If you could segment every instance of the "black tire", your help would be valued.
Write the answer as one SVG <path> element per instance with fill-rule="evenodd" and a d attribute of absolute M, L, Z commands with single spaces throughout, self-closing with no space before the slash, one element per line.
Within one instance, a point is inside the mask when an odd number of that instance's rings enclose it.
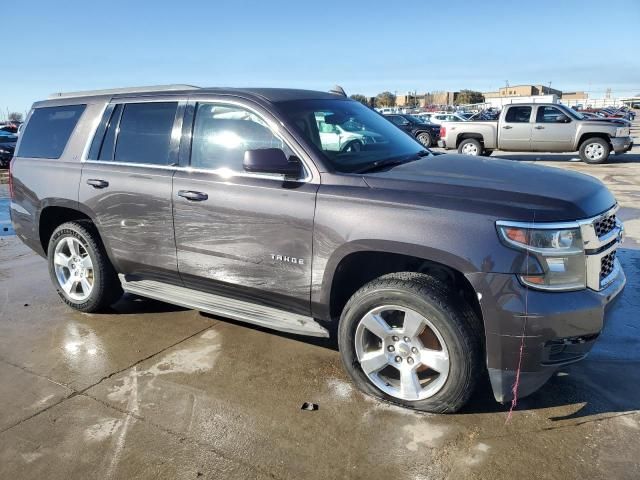
<path fill-rule="evenodd" d="M 122 296 L 123 291 L 117 275 L 107 255 L 96 228 L 90 221 L 79 220 L 65 223 L 56 228 L 50 239 L 47 253 L 50 277 L 58 294 L 65 303 L 76 310 L 88 313 L 101 311 L 113 304 Z M 62 241 L 66 241 L 67 237 L 71 237 L 77 239 L 88 254 L 93 265 L 92 275 L 93 285 L 91 292 L 87 298 L 81 301 L 75 300 L 68 295 L 62 288 L 55 272 L 54 259 L 56 246 Z"/>
<path fill-rule="evenodd" d="M 479 140 L 475 139 L 465 139 L 459 144 L 458 149 L 458 153 L 468 155 L 477 156 L 481 155 L 484 149 L 482 144 Z M 464 151 L 467 145 L 472 146 L 470 147 L 475 147 L 475 150 L 471 150 L 477 153 L 471 153 L 468 151 Z"/>
<path fill-rule="evenodd" d="M 592 137 L 583 141 L 581 145 L 580 144 L 579 155 L 583 162 L 590 164 L 598 164 L 605 163 L 609 156 L 611 148 L 607 140 L 599 137 Z M 602 152 L 601 155 L 595 156 L 589 152 L 588 147 L 595 146 L 598 152 Z M 596 146 L 602 146 L 601 150 Z"/>
<path fill-rule="evenodd" d="M 343 310 L 338 330 L 338 342 L 344 366 L 355 384 L 364 393 L 413 409 L 437 413 L 450 413 L 458 411 L 470 398 L 484 369 L 483 358 L 482 325 L 469 305 L 464 302 L 460 297 L 448 290 L 444 284 L 432 277 L 422 274 L 406 272 L 385 275 L 365 285 L 352 296 Z M 382 305 L 395 305 L 408 308 L 418 312 L 430 321 L 438 330 L 445 342 L 449 355 L 450 363 L 448 376 L 443 386 L 431 397 L 421 400 L 409 401 L 387 394 L 374 385 L 361 368 L 356 352 L 356 330 L 360 321 L 369 311 Z"/>
<path fill-rule="evenodd" d="M 416 137 L 416 138 L 421 144 L 427 148 L 431 147 L 433 143 L 433 139 L 430 133 L 428 132 L 419 132 Z"/>

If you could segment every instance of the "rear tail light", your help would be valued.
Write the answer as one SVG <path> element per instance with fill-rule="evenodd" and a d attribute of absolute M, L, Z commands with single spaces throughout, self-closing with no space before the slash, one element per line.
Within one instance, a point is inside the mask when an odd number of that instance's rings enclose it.
<path fill-rule="evenodd" d="M 446 136 L 446 127 L 442 126 L 440 128 L 440 136 L 441 138 Z"/>
<path fill-rule="evenodd" d="M 13 178 L 13 170 L 14 158 L 10 159 L 9 168 L 9 194 L 11 200 L 12 198 L 12 201 L 14 197 Z"/>

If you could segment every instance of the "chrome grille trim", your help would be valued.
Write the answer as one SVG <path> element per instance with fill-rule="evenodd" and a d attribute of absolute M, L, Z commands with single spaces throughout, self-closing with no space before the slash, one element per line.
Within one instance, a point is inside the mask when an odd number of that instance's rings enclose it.
<path fill-rule="evenodd" d="M 618 274 L 621 267 L 617 258 L 615 258 L 617 248 L 620 244 L 624 230 L 622 223 L 617 219 L 616 213 L 620 206 L 617 205 L 608 211 L 594 218 L 579 222 L 585 250 L 586 260 L 586 284 L 588 288 L 598 291 L 606 287 Z"/>

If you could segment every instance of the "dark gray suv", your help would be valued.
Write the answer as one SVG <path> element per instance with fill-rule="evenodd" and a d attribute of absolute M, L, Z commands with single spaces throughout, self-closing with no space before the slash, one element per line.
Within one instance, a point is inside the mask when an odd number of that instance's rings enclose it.
<path fill-rule="evenodd" d="M 128 292 L 287 332 L 319 336 L 336 333 L 345 368 L 362 391 L 411 408 L 448 413 L 462 408 L 487 370 L 497 401 L 511 400 L 514 380 L 519 373 L 519 397 L 537 390 L 559 366 L 585 358 L 602 329 L 607 304 L 624 288 L 625 276 L 615 255 L 623 233 L 614 196 L 598 180 L 584 175 L 508 161 L 455 155 L 434 155 L 383 117 L 355 101 L 328 93 L 280 89 L 202 89 L 184 86 L 58 94 L 32 106 L 11 167 L 11 214 L 17 236 L 48 261 L 51 278 L 62 300 L 80 312 L 103 310 Z M 336 137 L 324 135 L 320 124 L 367 132 L 357 148 L 335 148 Z"/>

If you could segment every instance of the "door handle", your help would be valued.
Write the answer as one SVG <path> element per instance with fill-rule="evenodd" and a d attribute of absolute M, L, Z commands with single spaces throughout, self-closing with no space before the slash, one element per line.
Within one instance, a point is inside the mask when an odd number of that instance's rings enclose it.
<path fill-rule="evenodd" d="M 178 192 L 178 196 L 182 197 L 190 201 L 203 201 L 208 199 L 208 194 L 201 192 L 193 191 L 181 190 Z"/>
<path fill-rule="evenodd" d="M 504 127 L 503 125 L 503 129 L 512 129 L 513 127 L 509 125 L 505 125 Z"/>
<path fill-rule="evenodd" d="M 100 189 L 105 188 L 109 186 L 109 182 L 104 180 L 98 179 L 88 179 L 86 183 L 91 186 L 92 186 L 97 189 Z"/>
<path fill-rule="evenodd" d="M 542 126 L 535 126 L 534 129 L 536 129 L 540 130 L 546 128 Z"/>

